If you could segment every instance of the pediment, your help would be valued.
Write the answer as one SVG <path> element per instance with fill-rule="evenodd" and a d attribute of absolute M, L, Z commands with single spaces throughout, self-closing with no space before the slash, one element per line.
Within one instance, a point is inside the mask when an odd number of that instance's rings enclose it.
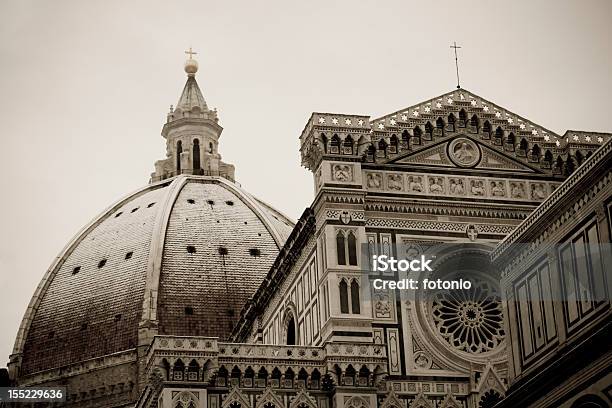
<path fill-rule="evenodd" d="M 519 172 L 528 174 L 533 173 L 541 173 L 540 169 L 529 165 L 518 160 L 509 153 L 502 150 L 498 150 L 479 141 L 474 138 L 464 134 L 459 134 L 439 141 L 435 144 L 421 147 L 403 154 L 389 161 L 390 164 L 431 167 L 454 168 L 469 168 L 487 170 Z"/>

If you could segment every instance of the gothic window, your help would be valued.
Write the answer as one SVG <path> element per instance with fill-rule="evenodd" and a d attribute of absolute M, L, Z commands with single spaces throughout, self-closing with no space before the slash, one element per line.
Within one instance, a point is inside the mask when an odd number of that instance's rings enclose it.
<path fill-rule="evenodd" d="M 540 146 L 539 148 L 538 144 L 535 144 L 532 148 L 531 152 L 532 158 L 532 160 L 536 161 L 540 161 L 539 160 L 541 153 Z"/>
<path fill-rule="evenodd" d="M 333 154 L 340 154 L 340 149 L 341 141 L 338 135 L 336 134 L 335 133 L 331 140 L 330 145 L 330 153 Z"/>
<path fill-rule="evenodd" d="M 453 132 L 455 131 L 455 127 L 456 119 L 455 117 L 451 112 L 448 116 L 448 120 L 449 130 Z"/>
<path fill-rule="evenodd" d="M 187 380 L 192 381 L 198 381 L 199 367 L 198 363 L 194 360 L 192 360 L 189 365 L 187 369 Z"/>
<path fill-rule="evenodd" d="M 464 126 L 467 121 L 467 114 L 465 110 L 463 109 L 462 108 L 459 112 L 459 118 L 461 127 L 462 126 Z"/>
<path fill-rule="evenodd" d="M 486 392 L 485 392 L 481 398 L 479 402 L 479 408 L 493 408 L 497 403 L 498 402 L 502 400 L 502 398 L 501 394 L 494 390 L 490 390 Z"/>
<path fill-rule="evenodd" d="M 583 160 L 583 156 L 581 152 L 578 149 L 575 154 L 576 162 L 577 160 L 578 165 L 581 165 Z"/>
<path fill-rule="evenodd" d="M 439 118 L 436 121 L 436 128 L 441 130 L 442 132 L 443 130 L 445 125 L 444 121 L 441 117 L 437 117 Z"/>
<path fill-rule="evenodd" d="M 338 265 L 346 265 L 346 258 L 345 243 L 346 241 L 344 233 L 342 231 L 338 231 L 336 237 L 337 261 Z"/>
<path fill-rule="evenodd" d="M 185 366 L 181 359 L 178 359 L 175 363 L 173 367 L 173 380 L 178 381 L 179 381 L 183 380 L 183 376 L 185 368 Z"/>
<path fill-rule="evenodd" d="M 502 141 L 504 136 L 504 131 L 500 128 L 502 127 L 497 127 L 496 131 L 495 132 L 495 139 L 499 140 L 500 143 Z"/>
<path fill-rule="evenodd" d="M 287 324 L 287 333 L 286 344 L 289 345 L 295 345 L 296 343 L 296 333 L 295 320 L 293 316 L 289 319 L 289 320 Z"/>
<path fill-rule="evenodd" d="M 200 156 L 200 148 L 199 141 L 197 138 L 193 140 L 193 167 L 195 175 L 200 173 L 197 171 L 201 169 Z"/>
<path fill-rule="evenodd" d="M 526 152 L 528 148 L 528 143 L 526 139 L 524 138 L 520 140 L 519 146 L 519 150 Z"/>
<path fill-rule="evenodd" d="M 399 142 L 397 137 L 394 133 L 390 139 L 389 149 L 389 153 L 392 154 L 397 154 Z"/>
<path fill-rule="evenodd" d="M 208 152 L 209 154 L 213 154 L 214 152 L 214 147 L 212 142 L 209 142 Z"/>
<path fill-rule="evenodd" d="M 387 144 L 384 139 L 380 139 L 380 140 L 378 143 L 378 157 L 386 157 L 387 155 Z"/>
<path fill-rule="evenodd" d="M 474 133 L 478 133 L 479 127 L 479 121 L 478 117 L 474 114 L 471 118 L 470 121 L 470 126 L 471 126 Z"/>
<path fill-rule="evenodd" d="M 349 313 L 348 287 L 346 280 L 342 279 L 339 285 L 340 297 L 340 309 L 341 313 Z"/>
<path fill-rule="evenodd" d="M 565 163 L 564 168 L 564 175 L 568 176 L 573 173 L 573 172 L 575 169 L 575 164 L 571 156 L 568 155 L 568 157 Z"/>
<path fill-rule="evenodd" d="M 507 143 L 511 149 L 514 149 L 514 146 L 516 142 L 516 138 L 513 132 L 510 132 L 507 138 L 506 144 Z"/>
<path fill-rule="evenodd" d="M 416 126 L 413 131 L 413 137 L 417 139 L 418 140 L 417 143 L 418 145 L 420 142 L 420 140 L 422 135 L 422 131 L 421 131 L 420 127 Z"/>
<path fill-rule="evenodd" d="M 327 153 L 327 143 L 328 141 L 326 135 L 323 133 L 321 133 L 320 137 L 320 141 L 322 145 L 324 153 Z"/>
<path fill-rule="evenodd" d="M 544 160 L 549 163 L 552 163 L 553 159 L 553 156 L 549 149 L 547 150 L 544 155 Z"/>
<path fill-rule="evenodd" d="M 360 314 L 360 306 L 359 289 L 359 285 L 356 280 L 352 280 L 351 285 L 351 303 L 352 313 L 355 314 Z"/>
<path fill-rule="evenodd" d="M 410 136 L 407 130 L 402 131 L 401 140 L 403 148 L 404 148 L 408 149 L 410 144 L 409 141 Z"/>
<path fill-rule="evenodd" d="M 479 353 L 493 350 L 500 344 L 504 337 L 503 320 L 500 295 L 493 282 L 489 282 L 483 279 L 477 279 L 469 290 L 463 290 L 460 298 L 455 296 L 455 292 L 447 290 L 441 290 L 435 293 L 432 298 L 432 314 L 435 325 L 443 338 L 451 345 L 459 350 L 471 353 Z"/>
<path fill-rule="evenodd" d="M 483 132 L 488 135 L 490 136 L 492 131 L 492 128 L 490 122 L 487 120 L 486 119 L 483 125 Z"/>
<path fill-rule="evenodd" d="M 343 143 L 343 154 L 352 155 L 354 154 L 353 151 L 354 142 L 351 136 L 349 134 L 345 139 Z"/>
<path fill-rule="evenodd" d="M 177 141 L 176 150 L 176 166 L 177 174 L 180 174 L 181 172 L 181 165 L 180 158 L 182 151 L 182 143 L 179 139 L 179 141 Z"/>
<path fill-rule="evenodd" d="M 366 160 L 369 162 L 374 162 L 375 158 L 376 150 L 374 146 L 375 145 L 370 145 L 367 150 L 366 155 Z"/>
<path fill-rule="evenodd" d="M 433 125 L 428 121 L 425 125 L 425 132 L 431 137 L 433 134 Z"/>
<path fill-rule="evenodd" d="M 356 266 L 357 264 L 357 247 L 356 238 L 353 232 L 349 230 L 347 242 L 348 246 L 349 264 L 349 265 Z"/>

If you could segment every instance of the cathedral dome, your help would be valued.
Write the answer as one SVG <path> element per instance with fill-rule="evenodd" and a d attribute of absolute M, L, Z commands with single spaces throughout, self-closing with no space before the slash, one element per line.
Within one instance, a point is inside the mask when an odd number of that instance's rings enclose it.
<path fill-rule="evenodd" d="M 247 193 L 235 183 L 221 177 L 182 175 L 151 184 L 127 196 L 110 207 L 77 234 L 57 258 L 45 275 L 31 301 L 19 331 L 14 353 L 21 356 L 21 376 L 135 348 L 151 342 L 142 334 L 194 335 L 227 338 L 238 319 L 242 308 L 261 283 L 293 227 L 293 223 L 280 213 Z"/>

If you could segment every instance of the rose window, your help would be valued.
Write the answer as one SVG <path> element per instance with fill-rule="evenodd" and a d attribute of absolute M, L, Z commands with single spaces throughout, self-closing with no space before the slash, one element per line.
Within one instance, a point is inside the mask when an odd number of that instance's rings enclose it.
<path fill-rule="evenodd" d="M 493 350 L 504 339 L 503 318 L 499 293 L 492 284 L 480 280 L 474 280 L 470 290 L 440 291 L 433 296 L 432 307 L 432 312 L 434 323 L 442 337 L 450 344 L 459 350 L 474 353 L 479 353 Z"/>

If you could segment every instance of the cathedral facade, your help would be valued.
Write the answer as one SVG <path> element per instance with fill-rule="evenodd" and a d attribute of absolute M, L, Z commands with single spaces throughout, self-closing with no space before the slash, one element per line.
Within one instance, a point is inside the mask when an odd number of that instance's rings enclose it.
<path fill-rule="evenodd" d="M 192 58 L 186 62 L 187 82 L 177 105 L 170 112 L 162 131 L 168 156 L 157 162 L 149 185 L 115 203 L 78 234 L 48 270 L 25 314 L 9 364 L 10 378 L 18 386 L 67 386 L 68 398 L 64 405 L 77 407 L 260 408 L 489 408 L 494 406 L 595 407 L 611 404 L 609 368 L 610 279 L 604 243 L 610 243 L 611 134 L 575 131 L 559 135 L 466 90 L 458 89 L 379 118 L 341 113 L 312 113 L 300 136 L 302 164 L 313 173 L 314 199 L 296 223 L 242 189 L 234 180 L 234 166 L 223 162 L 218 149 L 221 131 L 216 110 L 209 109 L 195 79 L 197 64 Z M 368 260 L 374 251 L 399 258 L 424 254 L 448 243 L 464 250 L 449 254 L 435 271 L 421 276 L 432 280 L 443 278 L 467 262 L 479 278 L 458 297 L 447 291 L 374 289 L 368 278 Z M 580 257 L 572 243 L 578 235 L 601 246 L 601 251 Z M 566 371 L 553 370 L 557 378 L 544 374 L 557 358 L 564 358 Z M 587 276 L 568 283 L 560 264 L 572 265 L 571 276 Z M 554 244 L 570 241 L 570 252 Z M 576 259 L 589 259 L 582 267 Z"/>

